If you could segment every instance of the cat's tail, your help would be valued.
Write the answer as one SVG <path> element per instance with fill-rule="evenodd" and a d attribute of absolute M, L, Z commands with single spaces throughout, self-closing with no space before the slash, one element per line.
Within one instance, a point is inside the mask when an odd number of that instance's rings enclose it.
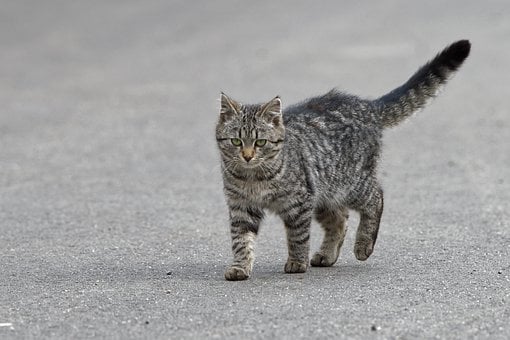
<path fill-rule="evenodd" d="M 396 125 L 411 115 L 416 111 L 424 107 L 431 99 L 435 97 L 444 84 L 447 82 L 451 75 L 457 71 L 469 54 L 471 45 L 468 40 L 460 40 L 447 47 L 433 59 L 419 69 L 406 83 L 374 101 L 380 109 L 380 119 L 383 127 L 391 127 Z"/>

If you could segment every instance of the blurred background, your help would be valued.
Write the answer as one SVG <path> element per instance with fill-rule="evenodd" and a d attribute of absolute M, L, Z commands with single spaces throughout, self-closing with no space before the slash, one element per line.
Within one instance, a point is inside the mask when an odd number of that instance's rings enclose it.
<path fill-rule="evenodd" d="M 250 323 L 253 336 L 268 328 L 272 336 L 316 334 L 319 325 L 327 334 L 359 336 L 376 323 L 385 336 L 446 335 L 454 328 L 464 335 L 504 334 L 508 315 L 510 120 L 508 113 L 510 41 L 510 4 L 506 1 L 391 1 L 364 3 L 353 1 L 254 1 L 16 1 L 0 1 L 0 324 L 0 337 L 59 336 L 160 336 L 170 329 L 177 336 L 239 336 Z M 386 193 L 386 210 L 374 258 L 362 267 L 352 256 L 355 215 L 340 263 L 325 273 L 310 272 L 307 287 L 295 288 L 295 278 L 281 275 L 286 253 L 284 232 L 278 220 L 270 217 L 260 236 L 254 279 L 236 292 L 222 281 L 223 270 L 230 259 L 230 240 L 214 134 L 220 90 L 243 102 L 262 102 L 280 94 L 285 106 L 335 88 L 373 99 L 402 84 L 423 64 L 451 42 L 467 38 L 473 43 L 471 56 L 436 101 L 405 124 L 386 133 L 381 175 Z M 306 297 L 302 311 L 318 314 L 309 327 L 281 317 L 281 305 L 293 311 L 298 294 Z M 320 294 L 315 301 L 310 294 L 332 288 L 320 278 L 325 275 L 360 288 L 360 279 L 372 294 L 356 287 L 337 295 Z M 426 302 L 447 288 L 440 301 L 450 308 L 438 324 L 438 305 Z M 257 287 L 270 281 L 274 293 L 261 292 Z M 314 225 L 313 248 L 317 246 L 322 232 Z M 253 318 L 255 306 L 265 300 L 259 317 Z M 470 280 L 489 291 L 471 290 Z M 366 294 L 375 298 L 362 303 L 355 299 Z M 409 297 L 420 302 L 409 312 Z M 395 296 L 381 287 L 399 287 Z M 235 310 L 231 302 L 251 302 Z M 474 316 L 462 314 L 470 307 Z M 394 273 L 402 280 L 395 286 Z M 341 319 L 357 314 L 351 321 Z"/>

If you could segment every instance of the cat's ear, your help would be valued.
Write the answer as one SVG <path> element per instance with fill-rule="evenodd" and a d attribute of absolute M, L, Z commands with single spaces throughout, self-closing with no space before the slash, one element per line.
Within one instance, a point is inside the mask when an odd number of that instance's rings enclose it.
<path fill-rule="evenodd" d="M 277 96 L 267 103 L 263 105 L 260 111 L 261 116 L 262 115 L 266 114 L 275 115 L 281 115 L 282 113 L 282 105 L 281 100 L 279 96 Z"/>
<path fill-rule="evenodd" d="M 282 103 L 280 98 L 281 97 L 277 96 L 270 101 L 262 106 L 259 112 L 260 116 L 265 118 L 268 122 L 273 124 L 274 126 L 278 126 L 282 124 Z"/>
<path fill-rule="evenodd" d="M 221 121 L 227 121 L 231 119 L 241 111 L 241 105 L 232 99 L 222 92 L 221 91 L 221 95 L 220 99 L 221 103 L 220 110 L 220 117 Z"/>

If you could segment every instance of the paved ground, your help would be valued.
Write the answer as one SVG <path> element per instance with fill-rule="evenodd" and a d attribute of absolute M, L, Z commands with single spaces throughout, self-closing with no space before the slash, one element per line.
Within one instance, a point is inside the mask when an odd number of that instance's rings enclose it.
<path fill-rule="evenodd" d="M 328 338 L 509 338 L 510 334 L 510 118 L 508 111 L 510 62 L 510 4 L 505 1 L 449 1 L 358 3 L 263 2 L 89 1 L 16 1 L 1 1 L 0 12 L 0 338 Z M 213 133 L 220 89 L 241 100 L 262 101 L 279 94 L 287 104 L 337 87 L 373 98 L 402 83 L 419 66 L 447 44 L 461 38 L 469 38 L 473 44 L 472 56 L 441 97 L 407 124 L 386 133 L 382 174 L 387 201 L 376 251 L 366 263 L 357 262 L 352 252 L 355 216 L 339 262 L 333 268 L 313 269 L 302 275 L 284 275 L 285 247 L 283 226 L 273 217 L 264 224 L 259 238 L 253 279 L 245 282 L 224 282 L 223 271 L 231 259 L 228 226 Z M 313 245 L 316 249 L 322 232 L 314 225 Z"/>

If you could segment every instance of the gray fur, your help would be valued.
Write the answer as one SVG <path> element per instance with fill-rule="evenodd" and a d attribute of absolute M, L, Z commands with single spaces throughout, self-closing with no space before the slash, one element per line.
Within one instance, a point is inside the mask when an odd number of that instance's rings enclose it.
<path fill-rule="evenodd" d="M 360 221 L 357 231 L 354 250 L 357 260 L 365 260 L 372 254 L 377 237 L 383 206 L 383 193 L 376 176 L 377 165 L 380 153 L 383 128 L 396 125 L 425 104 L 460 66 L 469 53 L 470 43 L 464 40 L 452 44 L 417 72 L 402 86 L 376 100 L 365 100 L 333 90 L 322 96 L 309 99 L 282 112 L 281 99 L 277 97 L 265 104 L 253 105 L 241 104 L 222 93 L 220 115 L 216 130 L 216 136 L 221 156 L 225 194 L 229 209 L 234 260 L 225 273 L 226 280 L 242 280 L 250 277 L 254 259 L 254 241 L 266 209 L 278 214 L 285 224 L 288 247 L 288 259 L 283 270 L 288 273 L 306 272 L 309 261 L 310 224 L 314 216 L 325 231 L 324 241 L 309 263 L 314 266 L 331 266 L 337 261 L 347 228 L 348 208 L 360 212 Z"/>

